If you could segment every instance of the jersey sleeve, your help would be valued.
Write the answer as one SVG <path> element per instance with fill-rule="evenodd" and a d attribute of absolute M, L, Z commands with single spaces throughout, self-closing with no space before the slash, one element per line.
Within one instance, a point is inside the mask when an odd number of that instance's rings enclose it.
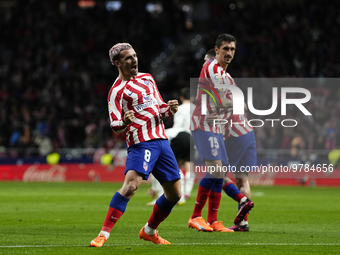
<path fill-rule="evenodd" d="M 118 91 L 118 92 L 113 90 L 112 93 L 109 94 L 108 99 L 109 114 L 110 120 L 110 125 L 113 131 L 118 133 L 123 132 L 126 128 L 127 127 L 124 123 L 123 121 L 122 104 L 123 97 L 122 92 L 124 91 Z"/>
<path fill-rule="evenodd" d="M 202 68 L 200 75 L 199 81 L 199 85 L 198 87 L 203 90 L 213 93 L 210 95 L 215 97 L 216 91 L 216 89 L 221 89 L 221 84 L 223 87 L 223 81 L 220 74 L 219 75 L 220 69 L 219 71 L 218 65 L 212 62 L 207 64 Z"/>
<path fill-rule="evenodd" d="M 159 106 L 160 112 L 163 117 L 166 116 L 171 116 L 174 114 L 171 111 L 170 106 L 164 102 L 159 92 L 156 84 L 154 80 L 153 81 L 154 91 L 155 97 Z"/>
<path fill-rule="evenodd" d="M 222 86 L 224 83 L 222 76 L 218 67 L 219 66 L 215 64 L 211 64 L 206 68 L 205 72 L 205 76 L 209 83 L 213 88 L 221 88 L 221 84 Z"/>

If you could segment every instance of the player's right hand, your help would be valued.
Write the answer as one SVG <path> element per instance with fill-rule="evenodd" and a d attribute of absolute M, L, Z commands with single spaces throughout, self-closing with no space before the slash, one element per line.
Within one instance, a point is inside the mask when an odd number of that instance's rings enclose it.
<path fill-rule="evenodd" d="M 177 112 L 178 111 L 178 107 L 179 105 L 177 100 L 170 100 L 166 103 L 170 106 L 170 109 L 173 114 Z"/>
<path fill-rule="evenodd" d="M 134 111 L 130 110 L 126 112 L 125 113 L 123 119 L 123 121 L 126 125 L 131 124 L 134 120 L 135 119 L 134 115 Z"/>

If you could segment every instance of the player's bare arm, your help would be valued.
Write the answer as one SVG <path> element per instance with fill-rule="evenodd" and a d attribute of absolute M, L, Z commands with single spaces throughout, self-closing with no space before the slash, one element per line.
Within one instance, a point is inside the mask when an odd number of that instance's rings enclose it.
<path fill-rule="evenodd" d="M 134 120 L 135 119 L 134 115 L 134 111 L 130 110 L 126 112 L 125 113 L 123 119 L 124 124 L 129 125 L 127 124 L 131 124 Z"/>
<path fill-rule="evenodd" d="M 232 109 L 233 107 L 233 100 L 229 99 L 223 97 L 223 94 L 221 94 L 218 92 L 219 95 L 221 99 L 222 105 L 219 107 L 224 108 L 228 108 Z M 247 110 L 248 110 L 247 104 L 244 101 L 244 109 Z"/>
<path fill-rule="evenodd" d="M 171 112 L 174 114 L 178 111 L 178 107 L 179 105 L 177 100 L 169 100 L 167 103 L 170 107 Z"/>
<path fill-rule="evenodd" d="M 229 99 L 225 98 L 223 98 L 221 99 L 222 103 L 222 108 L 233 108 L 233 101 Z"/>
<path fill-rule="evenodd" d="M 233 106 L 233 101 L 230 99 L 228 99 L 224 96 L 225 90 L 221 89 L 216 89 L 216 91 L 220 99 L 221 99 L 222 105 L 221 105 L 219 100 L 216 100 L 216 102 L 220 108 L 232 108 Z"/>

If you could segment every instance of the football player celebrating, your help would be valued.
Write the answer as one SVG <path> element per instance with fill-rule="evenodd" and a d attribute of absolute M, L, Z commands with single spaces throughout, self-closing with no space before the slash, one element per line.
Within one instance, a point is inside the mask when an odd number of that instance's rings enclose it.
<path fill-rule="evenodd" d="M 179 169 L 175 158 L 164 130 L 164 126 L 162 120 L 162 116 L 170 116 L 177 112 L 178 108 L 178 104 L 177 100 L 171 100 L 165 103 L 160 94 L 153 78 L 150 74 L 138 72 L 138 59 L 135 51 L 129 43 L 117 43 L 109 51 L 110 62 L 117 67 L 119 71 L 119 76 L 115 81 L 109 92 L 108 99 L 110 121 L 111 128 L 116 132 L 121 132 L 126 131 L 126 139 L 128 146 L 128 153 L 125 172 L 125 179 L 123 185 L 113 196 L 102 228 L 98 236 L 90 242 L 90 246 L 97 247 L 102 247 L 109 237 L 111 231 L 115 224 L 124 213 L 128 203 L 139 187 L 143 179 L 147 180 L 151 172 L 156 179 L 160 182 L 164 189 L 164 193 L 156 202 L 149 220 L 139 233 L 139 238 L 159 244 L 171 244 L 168 241 L 160 237 L 157 230 L 158 226 L 170 213 L 175 204 L 179 201 L 181 194 Z"/>

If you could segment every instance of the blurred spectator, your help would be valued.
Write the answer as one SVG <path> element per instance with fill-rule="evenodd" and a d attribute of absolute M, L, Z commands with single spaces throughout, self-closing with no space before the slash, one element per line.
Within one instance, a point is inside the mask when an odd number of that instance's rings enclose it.
<path fill-rule="evenodd" d="M 53 151 L 53 148 L 51 140 L 46 136 L 42 135 L 38 135 L 34 140 L 34 141 L 38 146 L 39 150 L 39 154 L 43 156 L 47 156 L 49 154 Z"/>
<path fill-rule="evenodd" d="M 48 139 L 53 148 L 82 148 L 86 147 L 101 148 L 125 147 L 124 134 L 113 134 L 109 127 L 107 106 L 105 100 L 110 87 L 117 75 L 117 70 L 110 65 L 108 51 L 113 44 L 122 41 L 133 41 L 136 51 L 144 60 L 139 67 L 139 71 L 152 73 L 165 100 L 177 95 L 180 88 L 189 86 L 189 79 L 198 75 L 205 50 L 214 47 L 214 38 L 221 33 L 232 33 L 237 39 L 237 57 L 229 71 L 233 77 L 340 77 L 340 54 L 337 50 L 340 46 L 339 1 L 331 0 L 326 3 L 319 1 L 267 1 L 262 4 L 257 1 L 237 1 L 231 9 L 229 1 L 188 1 L 162 1 L 162 13 L 148 12 L 145 7 L 146 1 L 124 1 L 120 10 L 106 11 L 105 4 L 98 1 L 95 8 L 80 9 L 75 2 L 37 0 L 33 1 L 21 1 L 16 6 L 0 8 L 0 148 L 41 148 L 41 140 Z M 261 127 L 255 131 L 258 149 L 291 149 L 290 144 L 296 143 L 295 148 L 332 150 L 340 144 L 339 118 L 340 114 L 340 88 L 336 86 L 320 86 L 310 89 L 313 95 L 306 107 L 313 113 L 312 118 L 307 118 L 298 111 L 288 109 L 287 117 L 299 120 L 298 127 L 288 130 L 278 125 L 271 129 Z M 255 90 L 254 101 L 257 109 L 269 109 L 271 102 L 271 87 Z M 38 133 L 42 134 L 44 138 L 34 136 Z"/>

